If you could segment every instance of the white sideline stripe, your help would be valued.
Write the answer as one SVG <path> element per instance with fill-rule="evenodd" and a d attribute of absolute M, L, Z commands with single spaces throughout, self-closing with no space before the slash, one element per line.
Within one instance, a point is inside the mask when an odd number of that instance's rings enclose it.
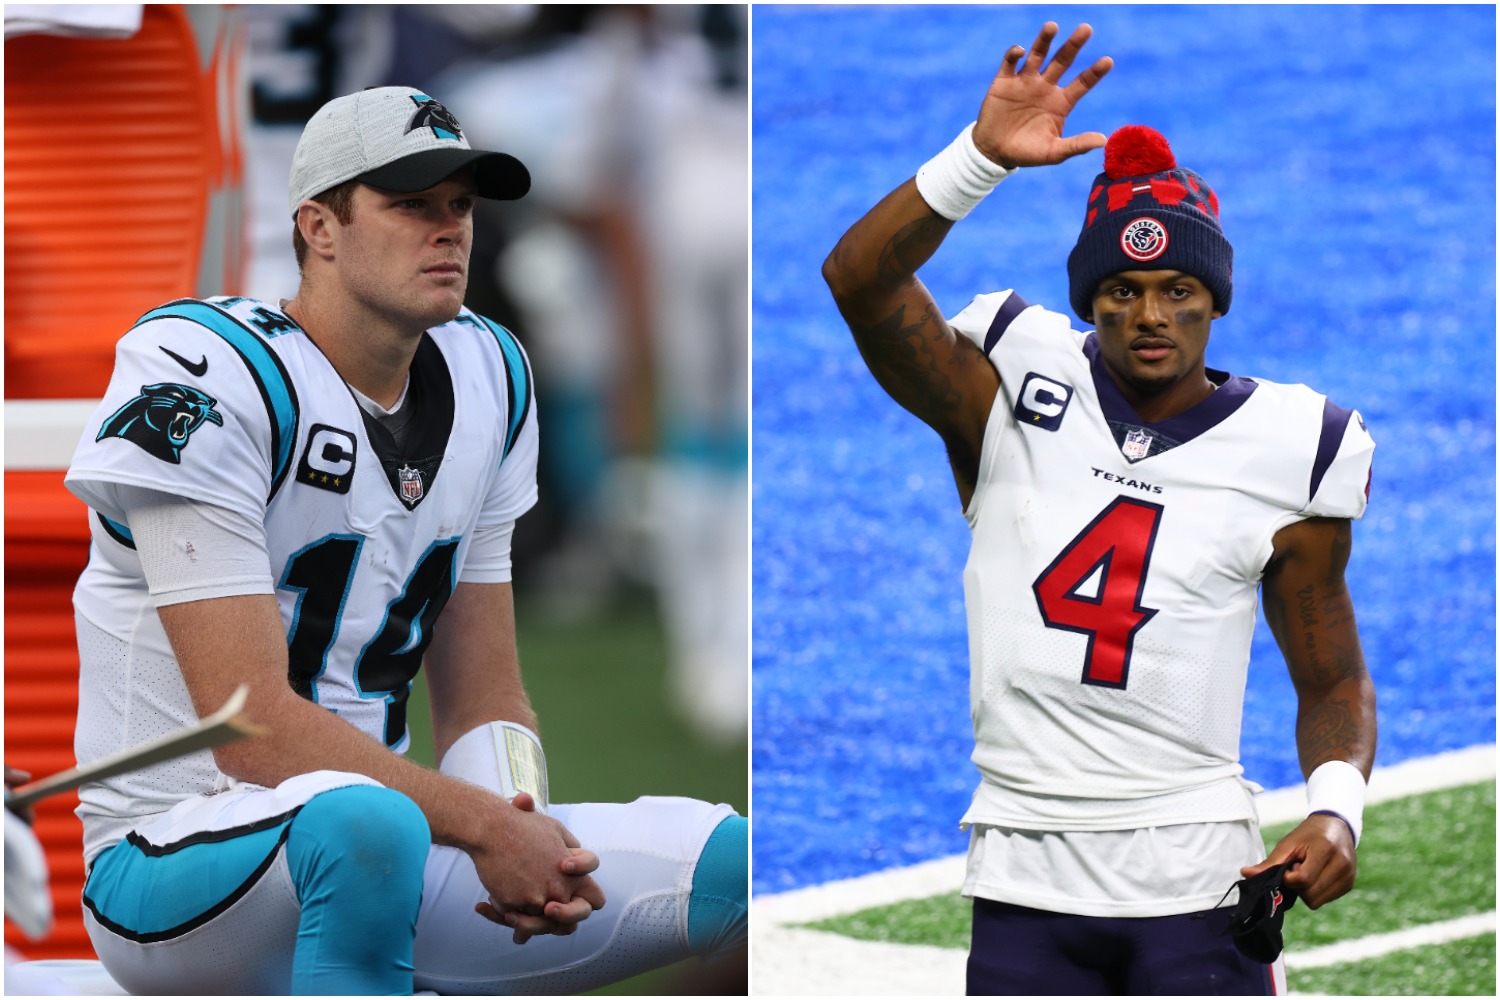
<path fill-rule="evenodd" d="M 754 926 L 797 924 L 839 916 L 873 907 L 959 891 L 965 872 L 965 856 L 956 855 L 909 866 L 772 895 L 756 895 L 752 905 Z M 1496 746 L 1487 744 L 1413 760 L 1373 771 L 1366 802 L 1372 804 L 1437 790 L 1491 780 L 1496 777 Z M 1263 825 L 1273 825 L 1303 816 L 1306 810 L 1304 787 L 1298 786 L 1263 793 L 1255 798 Z"/>
<path fill-rule="evenodd" d="M 1392 952 L 1439 944 L 1495 932 L 1497 924 L 1495 911 L 1491 911 L 1386 933 L 1377 934 L 1299 952 L 1290 951 L 1285 954 L 1285 965 L 1290 972 L 1371 959 Z"/>
<path fill-rule="evenodd" d="M 1491 780 L 1496 777 L 1496 745 L 1489 744 L 1443 753 L 1377 769 L 1372 774 L 1366 797 L 1366 806 L 1428 792 Z M 1266 792 L 1255 797 L 1263 826 L 1299 819 L 1307 812 L 1304 786 L 1298 786 Z"/>
<path fill-rule="evenodd" d="M 54 399 L 50 400 L 6 400 L 4 406 L 4 458 L 6 470 L 63 470 L 67 468 L 84 428 L 100 401 L 96 399 Z"/>
<path fill-rule="evenodd" d="M 769 896 L 755 896 L 753 924 L 772 923 L 778 925 L 806 923 L 903 901 L 926 898 L 946 892 L 957 893 L 965 874 L 965 855 L 957 855 L 904 867 Z"/>
<path fill-rule="evenodd" d="M 754 995 L 803 996 L 852 995 L 963 996 L 965 989 L 967 955 L 966 950 L 862 941 L 829 932 L 781 927 L 761 927 L 752 920 L 752 979 Z M 776 956 L 772 962 L 763 960 L 768 953 Z"/>

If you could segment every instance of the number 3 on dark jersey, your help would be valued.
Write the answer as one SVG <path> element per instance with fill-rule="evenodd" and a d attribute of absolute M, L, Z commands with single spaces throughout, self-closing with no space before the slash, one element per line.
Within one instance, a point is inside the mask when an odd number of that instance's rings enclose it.
<path fill-rule="evenodd" d="M 1071 541 L 1032 585 L 1045 626 L 1088 636 L 1081 683 L 1122 689 L 1126 688 L 1135 633 L 1158 612 L 1140 604 L 1163 506 L 1123 496 L 1117 498 Z"/>

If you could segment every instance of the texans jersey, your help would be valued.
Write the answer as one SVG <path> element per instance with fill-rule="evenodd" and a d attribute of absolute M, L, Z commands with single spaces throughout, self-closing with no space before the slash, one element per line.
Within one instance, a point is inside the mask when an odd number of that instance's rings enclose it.
<path fill-rule="evenodd" d="M 290 686 L 394 750 L 405 751 L 407 695 L 440 613 L 457 582 L 474 528 L 514 522 L 536 499 L 537 432 L 528 362 L 513 334 L 468 310 L 426 333 L 415 354 L 402 411 L 413 414 L 399 441 L 365 411 L 322 352 L 285 312 L 257 300 L 227 297 L 174 302 L 148 313 L 119 342 L 112 381 L 73 458 L 66 485 L 90 506 L 93 538 L 90 562 L 75 590 L 82 676 L 76 751 L 83 762 L 197 721 L 158 617 L 114 486 L 143 487 L 230 509 L 265 525 L 272 578 L 287 632 Z M 219 778 L 208 752 L 83 789 L 80 815 L 105 821 L 90 831 L 89 848 L 104 846 L 95 832 L 214 788 Z"/>
<path fill-rule="evenodd" d="M 1142 422 L 1107 374 L 1095 335 L 1072 330 L 1070 320 L 1005 292 L 977 297 L 951 324 L 985 351 L 1002 381 L 985 433 L 977 486 L 967 510 L 973 543 L 964 576 L 971 653 L 971 701 L 981 782 L 966 822 L 1021 829 L 1106 830 L 1254 818 L 1253 803 L 1238 760 L 1241 717 L 1260 583 L 1277 530 L 1307 517 L 1360 518 L 1366 506 L 1373 446 L 1360 417 L 1309 389 L 1209 372 L 1216 391 L 1186 412 L 1155 424 Z"/>

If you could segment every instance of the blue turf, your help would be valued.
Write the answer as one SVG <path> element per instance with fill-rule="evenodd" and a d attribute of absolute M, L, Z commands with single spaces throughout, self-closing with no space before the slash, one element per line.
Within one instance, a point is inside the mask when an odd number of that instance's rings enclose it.
<path fill-rule="evenodd" d="M 1028 44 L 1047 17 L 1090 21 L 1097 31 L 1085 53 L 1115 56 L 1116 68 L 1070 119 L 1070 133 L 1144 122 L 1166 133 L 1180 159 L 1215 186 L 1236 255 L 1234 308 L 1215 328 L 1209 363 L 1239 374 L 1309 384 L 1363 413 L 1377 442 L 1371 511 L 1357 526 L 1350 574 L 1367 658 L 1380 691 L 1381 764 L 1494 740 L 1495 18 L 1493 7 L 975 7 L 784 8 L 753 7 L 754 889 L 780 891 L 962 851 L 957 822 L 973 789 L 961 577 L 968 535 L 937 437 L 890 401 L 869 377 L 818 275 L 822 259 L 845 228 L 969 123 L 1007 45 Z M 949 315 L 979 292 L 1014 286 L 1029 300 L 1066 312 L 1066 264 L 1100 154 L 1013 178 L 956 230 L 922 276 Z M 1242 746 L 1248 776 L 1271 788 L 1300 780 L 1292 737 L 1294 698 L 1275 644 L 1263 624 L 1256 635 Z"/>

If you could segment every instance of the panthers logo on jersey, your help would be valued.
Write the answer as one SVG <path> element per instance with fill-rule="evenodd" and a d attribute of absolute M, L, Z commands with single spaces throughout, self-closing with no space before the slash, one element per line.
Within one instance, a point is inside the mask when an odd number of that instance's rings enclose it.
<path fill-rule="evenodd" d="M 180 453 L 192 434 L 206 421 L 222 426 L 224 420 L 214 408 L 217 401 L 199 390 L 188 386 L 172 383 L 158 383 L 141 387 L 141 394 L 127 403 L 104 422 L 96 441 L 115 436 L 133 442 L 155 457 L 173 464 L 180 464 Z"/>

